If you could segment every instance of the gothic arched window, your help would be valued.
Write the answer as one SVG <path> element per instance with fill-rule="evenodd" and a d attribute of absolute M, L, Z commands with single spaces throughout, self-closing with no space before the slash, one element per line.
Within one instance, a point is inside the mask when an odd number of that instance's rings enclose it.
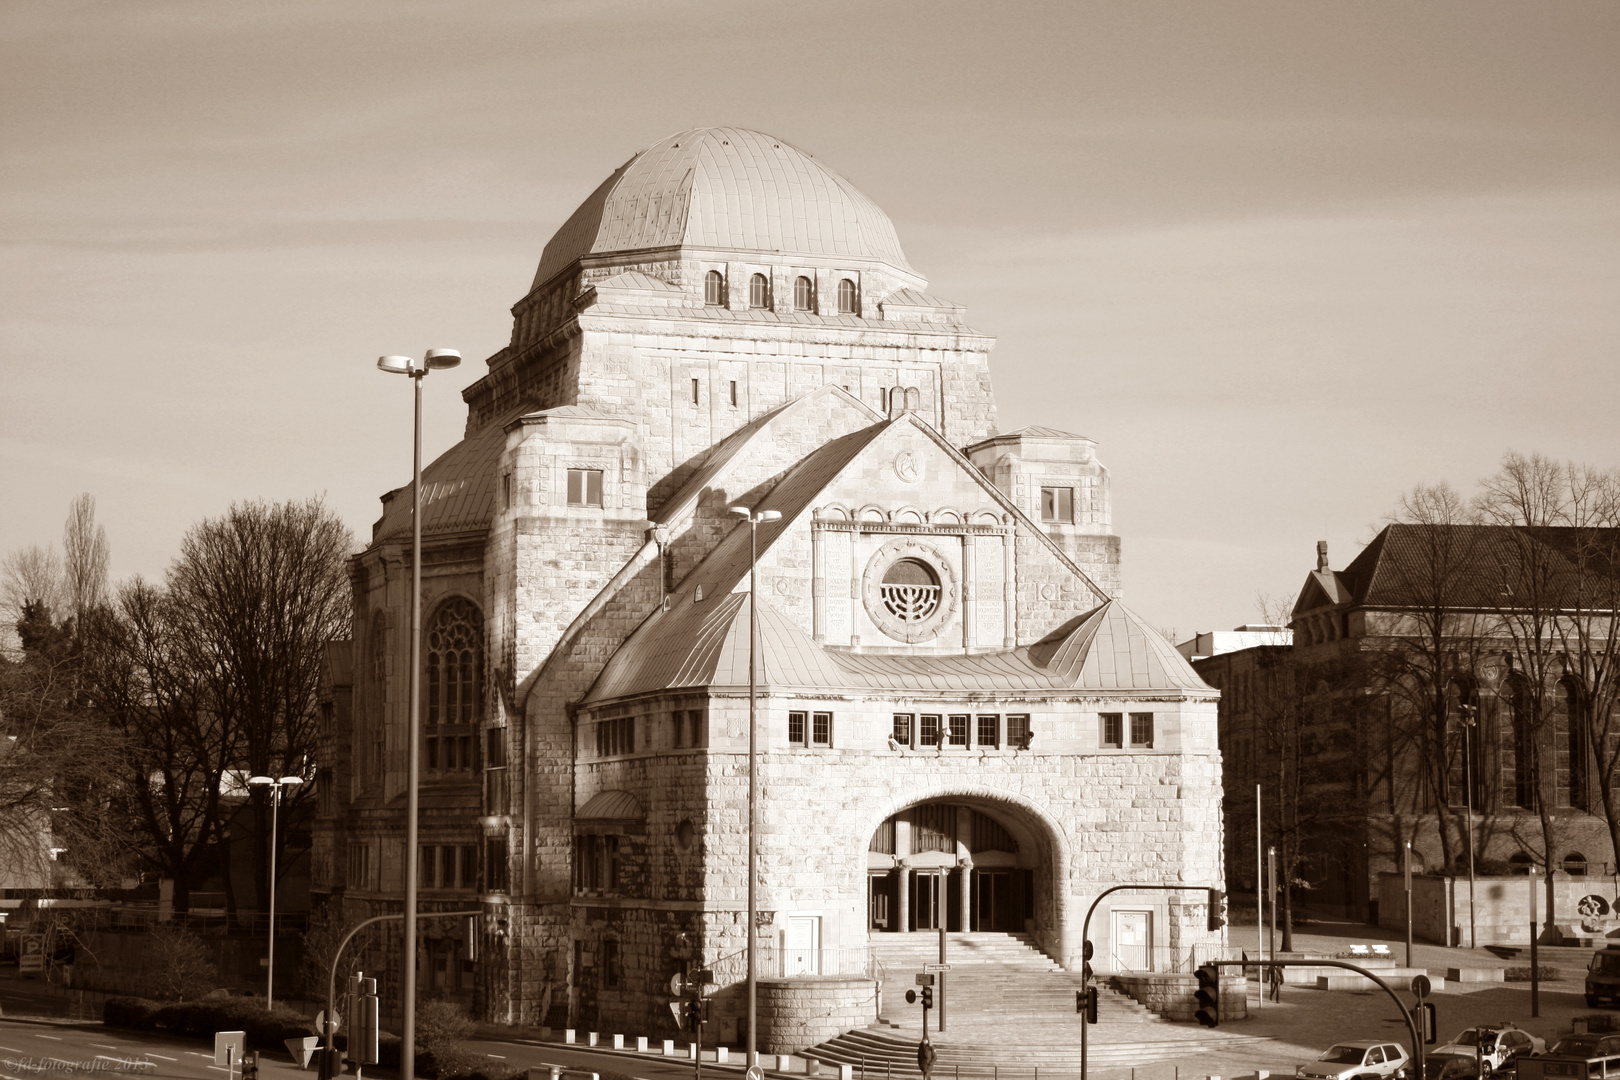
<path fill-rule="evenodd" d="M 384 772 L 386 718 L 387 638 L 386 615 L 380 610 L 374 614 L 368 644 L 368 701 L 364 736 L 368 744 L 358 749 L 363 774 L 362 783 L 378 780 Z"/>
<path fill-rule="evenodd" d="M 1572 678 L 1565 677 L 1558 685 L 1558 703 L 1562 721 L 1566 726 L 1567 770 L 1567 805 L 1582 810 L 1588 809 L 1589 787 L 1589 761 L 1590 755 L 1584 697 L 1577 682 Z"/>
<path fill-rule="evenodd" d="M 1537 750 L 1533 709 L 1529 688 L 1521 678 L 1515 677 L 1508 686 L 1507 695 L 1511 718 L 1514 753 L 1514 805 L 1533 810 L 1538 804 L 1537 765 Z"/>
<path fill-rule="evenodd" d="M 755 273 L 750 279 L 749 300 L 750 308 L 761 309 L 769 306 L 768 283 L 764 275 Z"/>
<path fill-rule="evenodd" d="M 482 618 L 477 606 L 464 598 L 454 598 L 439 608 L 427 630 L 425 644 L 425 748 L 428 770 L 470 772 L 475 748 L 472 727 L 481 717 L 482 663 Z"/>
<path fill-rule="evenodd" d="M 724 276 L 718 271 L 710 269 L 705 276 L 705 306 L 724 306 Z"/>
<path fill-rule="evenodd" d="M 846 278 L 840 280 L 838 287 L 838 312 L 852 314 L 856 312 L 856 287 L 852 280 Z"/>
<path fill-rule="evenodd" d="M 794 306 L 797 311 L 809 311 L 812 305 L 813 293 L 812 284 L 809 278 L 804 276 L 800 276 L 795 280 L 794 293 Z"/>

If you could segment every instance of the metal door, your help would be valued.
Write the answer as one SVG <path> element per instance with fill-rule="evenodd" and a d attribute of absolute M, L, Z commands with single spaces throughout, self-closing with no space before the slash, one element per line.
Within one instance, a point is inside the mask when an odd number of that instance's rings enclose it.
<path fill-rule="evenodd" d="M 784 976 L 819 975 L 819 938 L 820 916 L 790 915 L 788 921 L 785 936 Z"/>
<path fill-rule="evenodd" d="M 1143 972 L 1151 970 L 1151 911 L 1114 910 L 1112 914 L 1114 966 L 1116 971 L 1132 971 Z"/>

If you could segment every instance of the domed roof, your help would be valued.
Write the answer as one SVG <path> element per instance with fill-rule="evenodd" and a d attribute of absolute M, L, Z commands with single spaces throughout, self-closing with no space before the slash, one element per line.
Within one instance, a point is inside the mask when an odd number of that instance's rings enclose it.
<path fill-rule="evenodd" d="M 593 192 L 545 246 L 533 287 L 538 287 L 584 254 L 686 245 L 707 248 L 770 251 L 876 260 L 911 274 L 892 222 L 875 204 L 839 174 L 787 142 L 756 131 L 735 127 L 694 128 L 666 137 L 630 159 Z"/>

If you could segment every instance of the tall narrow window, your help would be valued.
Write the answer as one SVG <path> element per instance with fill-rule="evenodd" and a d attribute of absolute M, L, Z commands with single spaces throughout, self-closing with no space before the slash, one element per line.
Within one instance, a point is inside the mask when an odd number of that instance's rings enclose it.
<path fill-rule="evenodd" d="M 736 380 L 729 381 L 729 399 L 731 407 L 737 407 L 739 402 L 738 384 Z"/>
<path fill-rule="evenodd" d="M 1008 746 L 1017 749 L 1026 749 L 1030 746 L 1032 739 L 1029 715 L 1007 715 L 1007 740 Z"/>
<path fill-rule="evenodd" d="M 1567 726 L 1567 806 L 1583 810 L 1588 809 L 1588 727 L 1583 709 L 1584 700 L 1573 680 L 1567 678 L 1558 685 L 1558 699 L 1564 722 Z"/>
<path fill-rule="evenodd" d="M 830 746 L 830 736 L 832 720 L 832 714 L 828 712 L 816 712 L 812 714 L 811 744 L 815 746 Z"/>
<path fill-rule="evenodd" d="M 710 269 L 705 276 L 705 305 L 710 306 L 724 306 L 724 276 L 718 271 Z"/>
<path fill-rule="evenodd" d="M 936 746 L 940 744 L 941 732 L 941 717 L 937 715 L 931 715 L 925 714 L 920 717 L 919 744 L 923 746 Z"/>
<path fill-rule="evenodd" d="M 851 314 L 856 313 L 856 286 L 852 280 L 846 278 L 839 280 L 838 289 L 838 309 L 840 313 Z"/>
<path fill-rule="evenodd" d="M 370 653 L 370 698 L 368 716 L 371 740 L 371 746 L 355 749 L 356 755 L 360 760 L 363 782 L 369 784 L 381 780 L 384 770 L 385 746 L 387 643 L 386 616 L 380 609 L 374 614 L 369 645 Z"/>
<path fill-rule="evenodd" d="M 1042 521 L 1052 523 L 1073 523 L 1073 489 L 1066 487 L 1042 487 Z"/>
<path fill-rule="evenodd" d="M 1123 713 L 1099 713 L 1100 729 L 1100 745 L 1105 748 L 1119 749 L 1124 747 L 1123 722 Z"/>
<path fill-rule="evenodd" d="M 750 279 L 749 300 L 749 307 L 755 309 L 762 309 L 768 307 L 768 282 L 763 274 L 753 274 Z"/>
<path fill-rule="evenodd" d="M 1514 805 L 1533 810 L 1538 805 L 1536 777 L 1536 750 L 1534 717 L 1529 691 L 1522 681 L 1515 679 L 1509 687 L 1509 695 L 1514 751 Z"/>
<path fill-rule="evenodd" d="M 969 715 L 951 715 L 948 719 L 949 745 L 964 747 L 968 746 L 969 728 Z"/>
<path fill-rule="evenodd" d="M 801 746 L 806 744 L 806 729 L 807 713 L 800 711 L 791 711 L 788 715 L 788 742 L 793 745 Z"/>
<path fill-rule="evenodd" d="M 1130 727 L 1131 743 L 1132 747 L 1153 748 L 1154 732 L 1153 713 L 1131 713 L 1130 718 Z"/>
<path fill-rule="evenodd" d="M 434 616 L 426 636 L 427 702 L 424 748 L 430 769 L 459 767 L 458 762 L 471 757 L 470 748 L 462 753 L 462 743 L 470 743 L 470 735 L 445 730 L 452 725 L 471 725 L 481 716 L 482 644 L 482 618 L 476 606 L 464 598 L 455 598 L 440 607 Z"/>
<path fill-rule="evenodd" d="M 912 735 L 912 714 L 894 714 L 891 732 L 891 739 L 901 746 L 910 746 Z"/>
<path fill-rule="evenodd" d="M 603 503 L 602 469 L 569 468 L 567 478 L 568 488 L 567 492 L 568 506 L 601 507 Z"/>
<path fill-rule="evenodd" d="M 999 746 L 999 715 L 993 714 L 982 714 L 977 717 L 977 746 L 986 747 L 994 748 Z"/>
<path fill-rule="evenodd" d="M 690 379 L 691 387 L 691 400 L 693 405 L 698 405 L 700 402 L 700 380 L 696 378 Z"/>
<path fill-rule="evenodd" d="M 795 279 L 794 294 L 794 306 L 797 311 L 810 311 L 812 304 L 812 284 L 809 278 L 805 276 L 800 276 Z"/>

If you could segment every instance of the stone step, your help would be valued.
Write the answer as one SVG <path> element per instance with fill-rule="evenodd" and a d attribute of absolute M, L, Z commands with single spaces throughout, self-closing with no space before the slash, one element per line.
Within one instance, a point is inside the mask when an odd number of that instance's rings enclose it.
<path fill-rule="evenodd" d="M 1033 1042 L 1021 1028 L 1017 1044 L 1008 1043 L 1004 1029 L 1000 1039 L 974 1043 L 953 1032 L 946 1036 L 932 1035 L 937 1055 L 934 1075 L 949 1077 L 959 1068 L 964 1075 L 987 1075 L 1006 1068 L 1050 1068 L 1064 1074 L 1079 1071 L 1079 1029 L 1072 1026 L 1067 1032 L 1053 1034 L 1049 1043 Z M 826 1062 L 855 1066 L 858 1080 L 864 1065 L 867 1080 L 881 1076 L 915 1076 L 918 1072 L 916 1064 L 917 1036 L 859 1028 L 805 1051 L 802 1055 Z M 1154 1040 L 1105 1038 L 1125 1032 L 1111 1032 L 1101 1023 L 1089 1029 L 1088 1062 L 1094 1065 L 1133 1064 L 1229 1048 L 1237 1044 L 1256 1041 L 1256 1037 L 1203 1031 L 1174 1033 L 1177 1037 L 1165 1037 L 1156 1032 Z"/>

